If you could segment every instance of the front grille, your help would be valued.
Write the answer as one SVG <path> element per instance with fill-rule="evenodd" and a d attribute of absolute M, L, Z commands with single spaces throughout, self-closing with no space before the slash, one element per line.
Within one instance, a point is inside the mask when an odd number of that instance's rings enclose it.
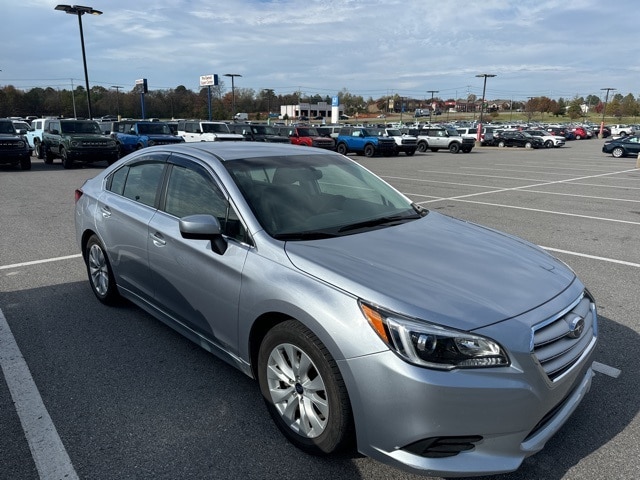
<path fill-rule="evenodd" d="M 313 140 L 312 141 L 312 146 L 320 148 L 326 148 L 330 149 L 334 148 L 335 144 L 333 140 L 329 140 L 329 139 L 325 140 L 319 139 L 315 139 Z"/>
<path fill-rule="evenodd" d="M 7 150 L 12 149 L 18 149 L 20 150 L 24 149 L 26 145 L 24 141 L 18 140 L 3 140 L 5 141 L 0 141 L 0 148 Z"/>
<path fill-rule="evenodd" d="M 465 144 L 471 144 L 475 145 L 475 140 L 471 138 L 463 138 L 462 143 Z"/>
<path fill-rule="evenodd" d="M 532 328 L 532 352 L 550 380 L 557 381 L 575 365 L 579 363 L 581 358 L 594 348 L 597 336 L 597 315 L 595 303 L 585 291 L 568 310 Z"/>
<path fill-rule="evenodd" d="M 407 146 L 417 146 L 417 140 L 415 139 L 402 139 L 401 144 Z"/>

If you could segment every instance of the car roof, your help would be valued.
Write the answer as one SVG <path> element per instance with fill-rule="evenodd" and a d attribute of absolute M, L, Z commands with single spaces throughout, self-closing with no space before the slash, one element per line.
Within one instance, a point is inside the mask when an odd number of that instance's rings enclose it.
<path fill-rule="evenodd" d="M 285 155 L 294 155 L 296 154 L 309 156 L 316 155 L 325 155 L 334 153 L 323 149 L 318 149 L 302 146 L 278 143 L 250 142 L 239 141 L 235 142 L 190 142 L 154 147 L 150 147 L 144 150 L 149 152 L 151 148 L 166 151 L 195 155 L 199 153 L 208 153 L 213 155 L 222 161 L 227 161 Z"/>

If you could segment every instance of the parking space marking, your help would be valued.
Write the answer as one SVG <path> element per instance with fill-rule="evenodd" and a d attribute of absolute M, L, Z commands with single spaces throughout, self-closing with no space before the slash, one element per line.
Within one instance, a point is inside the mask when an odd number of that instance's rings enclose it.
<path fill-rule="evenodd" d="M 618 378 L 622 372 L 618 369 L 605 364 L 595 361 L 592 364 L 592 369 L 596 372 L 604 374 L 609 376 L 613 378 Z"/>
<path fill-rule="evenodd" d="M 44 480 L 77 480 L 78 476 L 45 406 L 27 365 L 21 353 L 2 311 L 0 309 L 0 365 L 12 398 L 40 478 Z"/>
<path fill-rule="evenodd" d="M 640 268 L 640 264 L 632 262 L 597 256 L 576 252 L 554 248 L 540 245 L 539 247 L 549 251 L 586 258 L 613 263 L 621 265 L 630 266 L 636 268 Z"/>
<path fill-rule="evenodd" d="M 4 265 L 5 266 L 0 265 L 0 270 L 12 269 L 27 266 L 35 265 L 52 262 L 65 260 L 70 259 L 78 258 L 82 256 L 80 253 L 72 255 L 47 259 L 24 262 L 16 264 Z"/>
<path fill-rule="evenodd" d="M 470 200 L 467 200 L 462 197 L 453 197 L 451 198 L 443 198 L 440 200 L 453 200 L 468 203 L 472 203 L 482 205 L 506 208 L 516 209 L 535 212 L 551 214 L 565 216 L 610 222 L 634 225 L 640 225 L 640 222 L 623 220 L 585 215 L 563 212 L 517 206 Z M 423 204 L 432 202 L 431 199 L 417 203 Z M 472 194 L 467 196 L 473 196 Z"/>

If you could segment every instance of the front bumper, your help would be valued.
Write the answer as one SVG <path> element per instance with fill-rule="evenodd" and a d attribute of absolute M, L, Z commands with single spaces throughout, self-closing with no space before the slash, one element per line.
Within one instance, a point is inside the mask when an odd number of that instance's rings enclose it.
<path fill-rule="evenodd" d="M 544 392 L 522 379 L 518 379 L 519 374 L 505 374 L 504 369 L 445 372 L 426 371 L 406 364 L 390 351 L 372 357 L 349 360 L 347 369 L 363 388 L 356 396 L 352 394 L 359 452 L 389 465 L 417 474 L 443 477 L 485 475 L 510 472 L 518 469 L 524 459 L 540 451 L 548 440 L 562 427 L 590 389 L 593 374 L 590 361 L 565 391 Z M 468 450 L 455 455 L 438 458 L 427 452 L 420 454 L 412 446 L 428 439 L 470 438 L 477 437 Z"/>
<path fill-rule="evenodd" d="M 74 161 L 88 163 L 92 162 L 116 160 L 118 159 L 118 151 L 114 148 L 100 148 L 98 149 L 70 149 L 67 154 L 70 159 Z"/>

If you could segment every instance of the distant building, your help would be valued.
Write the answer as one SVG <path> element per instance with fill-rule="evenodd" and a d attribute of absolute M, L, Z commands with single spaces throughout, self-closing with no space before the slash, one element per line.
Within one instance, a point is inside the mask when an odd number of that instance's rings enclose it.
<path fill-rule="evenodd" d="M 280 108 L 280 118 L 284 118 L 285 114 L 290 119 L 297 119 L 305 116 L 308 119 L 314 119 L 317 117 L 321 117 L 324 119 L 331 119 L 332 107 L 330 103 L 326 102 L 320 102 L 316 104 L 304 103 L 299 103 L 296 105 L 282 105 Z M 341 116 L 344 112 L 342 106 L 339 106 L 339 113 Z"/>

